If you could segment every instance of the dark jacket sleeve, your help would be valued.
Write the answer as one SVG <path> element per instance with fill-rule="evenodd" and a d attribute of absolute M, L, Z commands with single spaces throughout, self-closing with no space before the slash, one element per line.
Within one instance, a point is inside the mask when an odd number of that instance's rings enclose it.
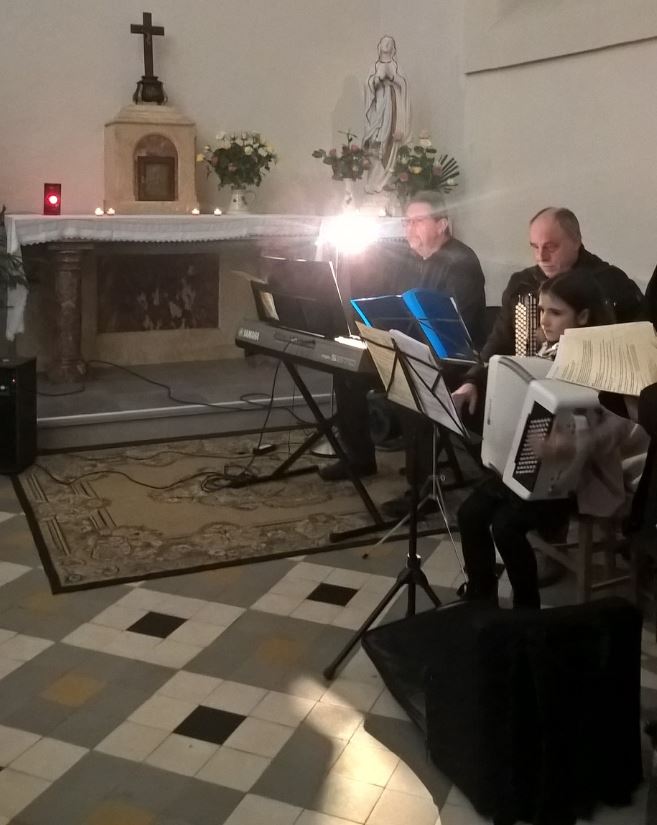
<path fill-rule="evenodd" d="M 500 311 L 492 329 L 480 353 L 482 361 L 486 364 L 491 356 L 496 354 L 505 355 L 513 355 L 515 351 L 514 310 L 518 295 L 522 292 L 523 273 L 519 272 L 512 275 L 507 286 L 503 292 Z M 481 366 L 474 366 L 466 373 L 465 380 L 480 385 L 485 381 L 485 368 Z"/>
<path fill-rule="evenodd" d="M 477 260 L 464 266 L 462 262 L 455 266 L 451 266 L 442 288 L 453 297 L 465 324 L 475 345 L 479 346 L 482 342 L 485 311 L 485 301 L 484 274 Z"/>
<path fill-rule="evenodd" d="M 637 320 L 641 315 L 643 304 L 643 295 L 638 285 L 616 266 L 610 265 L 596 273 L 597 279 L 604 293 L 613 306 L 615 316 L 617 323 L 624 323 Z"/>

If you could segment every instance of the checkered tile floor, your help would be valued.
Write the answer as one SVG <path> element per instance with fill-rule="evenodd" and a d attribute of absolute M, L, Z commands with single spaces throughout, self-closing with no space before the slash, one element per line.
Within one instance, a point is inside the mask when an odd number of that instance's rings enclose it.
<path fill-rule="evenodd" d="M 24 519 L 7 478 L 0 477 L 0 825 L 224 825 L 347 825 L 360 822 L 369 825 L 472 825 L 482 822 L 462 794 L 428 762 L 422 738 L 384 687 L 376 670 L 359 648 L 332 683 L 324 681 L 322 671 L 388 590 L 405 558 L 405 546 L 393 543 L 364 554 L 362 548 L 56 596 L 51 595 Z M 463 580 L 450 543 L 426 539 L 421 549 L 429 579 L 439 593 Z M 644 706 L 657 716 L 657 646 L 646 632 L 642 674 Z M 631 809 L 600 811 L 594 822 L 616 825 L 646 822 L 647 789 L 644 785 Z M 400 615 L 404 598 L 390 612 Z"/>

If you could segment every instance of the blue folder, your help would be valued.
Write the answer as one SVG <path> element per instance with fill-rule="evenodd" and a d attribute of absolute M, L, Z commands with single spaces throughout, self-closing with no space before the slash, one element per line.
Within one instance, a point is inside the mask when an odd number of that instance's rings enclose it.
<path fill-rule="evenodd" d="M 351 299 L 351 303 L 358 316 L 366 325 L 382 329 L 396 329 L 416 339 L 427 343 L 437 358 L 442 360 L 478 363 L 479 359 L 474 351 L 471 339 L 453 298 L 445 293 L 434 290 L 418 288 L 404 292 L 400 295 L 387 295 L 370 298 Z"/>

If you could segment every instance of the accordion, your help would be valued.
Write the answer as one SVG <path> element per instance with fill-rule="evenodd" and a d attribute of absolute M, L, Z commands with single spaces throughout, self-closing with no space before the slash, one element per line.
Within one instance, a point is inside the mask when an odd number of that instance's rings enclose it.
<path fill-rule="evenodd" d="M 531 293 L 519 296 L 514 310 L 514 322 L 515 356 L 536 356 L 537 348 L 536 335 L 539 319 L 537 297 Z"/>
<path fill-rule="evenodd" d="M 541 458 L 535 453 L 534 445 L 548 436 L 554 427 L 573 434 L 588 427 L 588 416 L 592 411 L 600 409 L 597 391 L 562 381 L 545 378 L 552 364 L 548 359 L 530 357 L 493 356 L 489 363 L 482 447 L 482 463 L 499 474 L 506 485 L 523 499 L 542 499 L 565 498 L 575 489 L 578 479 L 570 471 L 572 460 L 554 457 Z"/>

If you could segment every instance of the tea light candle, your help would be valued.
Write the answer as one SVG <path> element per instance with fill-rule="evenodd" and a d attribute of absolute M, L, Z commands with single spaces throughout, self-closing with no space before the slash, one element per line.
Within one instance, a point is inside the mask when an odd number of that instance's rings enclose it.
<path fill-rule="evenodd" d="M 194 215 L 198 215 L 200 214 L 200 210 L 198 208 L 194 208 L 191 210 L 191 214 Z"/>
<path fill-rule="evenodd" d="M 106 214 L 109 215 L 115 215 L 115 209 L 111 207 L 110 206 L 107 210 Z"/>
<path fill-rule="evenodd" d="M 101 216 L 104 214 L 104 210 L 100 207 L 98 207 L 94 210 L 94 214 L 97 216 Z"/>
<path fill-rule="evenodd" d="M 218 207 L 214 209 L 214 214 L 215 216 L 219 216 L 222 215 L 222 210 Z"/>

